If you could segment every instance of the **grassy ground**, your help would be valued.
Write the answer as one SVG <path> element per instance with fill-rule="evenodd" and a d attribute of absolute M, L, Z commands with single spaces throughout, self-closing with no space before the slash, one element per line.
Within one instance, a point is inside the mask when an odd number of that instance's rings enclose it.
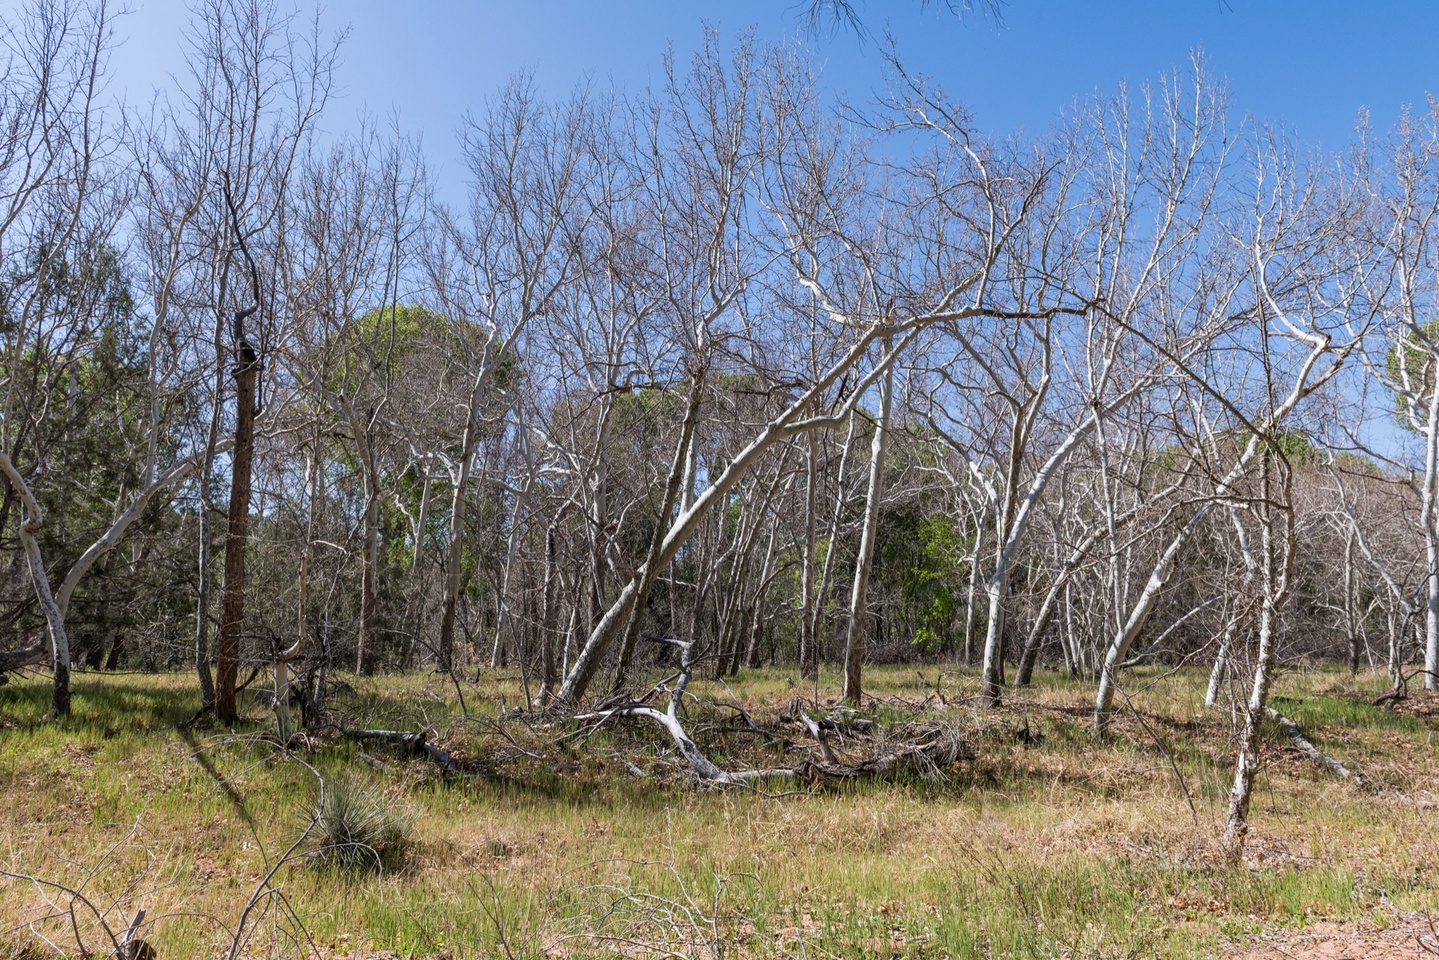
<path fill-rule="evenodd" d="M 1385 922 L 1435 905 L 1439 839 L 1433 802 L 1439 793 L 1433 702 L 1413 699 L 1392 712 L 1370 706 L 1385 679 L 1326 671 L 1288 672 L 1277 686 L 1275 703 L 1319 746 L 1361 769 L 1377 793 L 1332 778 L 1293 753 L 1276 729 L 1257 794 L 1246 863 L 1226 866 L 1218 839 L 1232 763 L 1231 713 L 1202 708 L 1202 675 L 1136 670 L 1113 739 L 1099 744 L 1085 727 L 1090 686 L 1050 675 L 994 712 L 974 708 L 975 676 L 949 668 L 872 669 L 866 714 L 888 725 L 938 715 L 962 726 L 977 755 L 940 775 L 830 787 L 771 782 L 756 790 L 703 790 L 689 783 L 658 731 L 635 725 L 586 733 L 571 725 L 494 721 L 502 703 L 524 702 L 519 676 L 500 674 L 463 687 L 464 709 L 449 678 L 426 674 L 358 681 L 331 701 L 356 726 L 435 730 L 467 773 L 458 779 L 390 747 L 323 736 L 289 759 L 268 743 L 265 706 L 250 702 L 254 725 L 233 731 L 185 726 L 199 705 L 191 677 L 81 674 L 75 680 L 75 716 L 59 724 L 44 719 L 49 694 L 42 677 L 0 686 L 0 869 L 35 879 L 0 879 L 0 951 L 53 957 L 41 937 L 78 956 L 77 939 L 103 957 L 103 933 L 77 892 L 117 928 L 140 906 L 148 909 L 146 936 L 162 959 L 224 955 L 244 914 L 246 956 L 602 956 L 714 956 L 705 940 L 734 955 L 962 957 L 1186 957 L 1212 954 L 1249 936 L 1329 918 Z M 413 845 L 400 867 L 367 877 L 324 869 L 302 855 L 280 862 L 308 822 L 320 778 L 369 782 L 414 816 Z M 716 761 L 730 767 L 791 763 L 805 751 L 802 729 L 781 719 L 795 695 L 829 701 L 837 683 L 796 687 L 778 670 L 693 687 L 702 697 L 743 702 L 758 724 L 792 740 L 790 751 L 735 728 L 731 711 L 695 708 L 691 732 Z"/>

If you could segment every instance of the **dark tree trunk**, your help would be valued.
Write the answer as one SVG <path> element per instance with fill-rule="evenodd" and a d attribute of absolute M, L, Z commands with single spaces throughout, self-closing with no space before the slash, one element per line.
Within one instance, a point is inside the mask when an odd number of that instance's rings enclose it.
<path fill-rule="evenodd" d="M 241 340 L 237 348 L 237 364 L 234 374 L 237 387 L 237 416 L 225 552 L 225 572 L 222 598 L 220 632 L 217 640 L 216 715 L 221 722 L 232 723 L 237 720 L 236 689 L 245 600 L 245 561 L 247 544 L 256 407 L 256 384 L 259 366 L 258 358 L 247 341 Z"/>

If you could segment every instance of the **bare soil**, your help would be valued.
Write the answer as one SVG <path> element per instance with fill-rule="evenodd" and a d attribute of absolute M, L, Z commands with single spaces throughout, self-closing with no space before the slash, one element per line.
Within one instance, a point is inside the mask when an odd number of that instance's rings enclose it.
<path fill-rule="evenodd" d="M 1439 957 L 1439 917 L 1431 914 L 1415 914 L 1402 918 L 1392 926 L 1382 928 L 1367 922 L 1320 922 L 1307 926 L 1301 931 L 1280 930 L 1264 936 L 1261 941 L 1224 953 L 1227 960 L 1402 960 Z"/>

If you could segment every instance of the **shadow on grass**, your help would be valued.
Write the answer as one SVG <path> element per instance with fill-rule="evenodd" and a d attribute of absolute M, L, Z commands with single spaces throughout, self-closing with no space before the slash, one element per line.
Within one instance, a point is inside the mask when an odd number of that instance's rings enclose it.
<path fill-rule="evenodd" d="M 190 726 L 184 723 L 176 724 L 176 732 L 189 749 L 189 755 L 214 782 L 225 795 L 240 817 L 254 830 L 255 823 L 248 809 L 244 798 L 229 779 L 224 776 L 215 765 L 203 746 L 199 742 Z"/>
<path fill-rule="evenodd" d="M 0 686 L 0 721 L 22 729 L 50 727 L 66 732 L 109 739 L 122 731 L 141 732 L 175 728 L 189 720 L 200 707 L 199 692 L 192 686 L 185 686 L 176 675 L 110 674 L 84 672 L 72 676 L 72 715 L 54 722 L 49 715 L 52 684 L 48 676 L 34 675 Z"/>

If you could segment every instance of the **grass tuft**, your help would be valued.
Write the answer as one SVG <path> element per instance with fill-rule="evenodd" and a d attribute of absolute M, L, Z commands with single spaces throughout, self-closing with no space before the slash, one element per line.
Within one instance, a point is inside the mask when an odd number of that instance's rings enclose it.
<path fill-rule="evenodd" d="M 411 811 L 396 807 L 378 786 L 344 775 L 325 785 L 316 812 L 309 853 L 313 861 L 326 867 L 348 872 L 363 873 L 391 870 L 400 865 L 411 846 L 415 816 Z"/>

